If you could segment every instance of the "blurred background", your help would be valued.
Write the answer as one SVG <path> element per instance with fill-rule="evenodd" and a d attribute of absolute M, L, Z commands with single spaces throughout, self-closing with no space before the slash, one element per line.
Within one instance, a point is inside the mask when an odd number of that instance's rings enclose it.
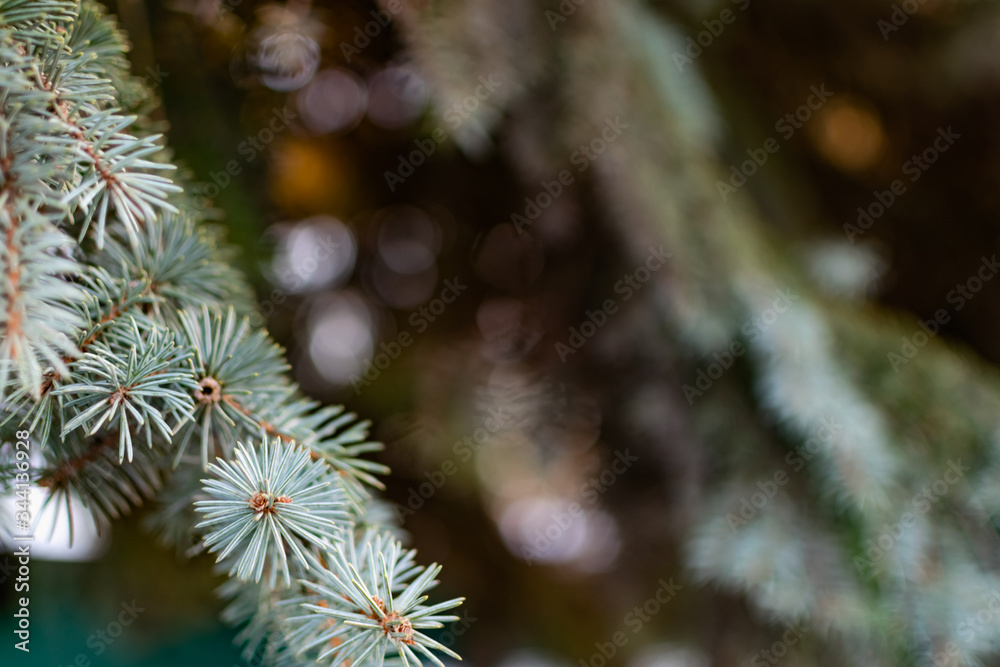
<path fill-rule="evenodd" d="M 388 466 L 387 505 L 423 561 L 445 565 L 440 595 L 465 595 L 464 619 L 437 635 L 473 665 L 700 667 L 711 665 L 1000 665 L 1000 601 L 997 546 L 1000 288 L 995 257 L 1000 221 L 1000 12 L 995 2 L 966 0 L 769 0 L 385 0 L 108 2 L 131 37 L 133 69 L 161 98 L 154 112 L 206 213 L 224 227 L 259 295 L 259 320 L 284 347 L 306 393 L 369 417 Z M 243 665 L 219 616 L 209 558 L 185 561 L 155 545 L 138 515 L 68 553 L 32 565 L 37 664 L 120 665 Z M 94 638 L 132 600 L 145 609 L 114 643 Z"/>

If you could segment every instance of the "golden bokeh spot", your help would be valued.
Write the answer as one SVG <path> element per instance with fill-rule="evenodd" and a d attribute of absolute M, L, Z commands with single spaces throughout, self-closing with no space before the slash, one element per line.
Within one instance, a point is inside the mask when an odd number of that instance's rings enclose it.
<path fill-rule="evenodd" d="M 276 203 L 292 211 L 305 209 L 312 211 L 326 209 L 341 203 L 345 192 L 344 173 L 336 159 L 326 146 L 318 142 L 311 144 L 296 140 L 275 142 L 271 168 L 271 194 Z"/>
<path fill-rule="evenodd" d="M 881 121 L 875 108 L 863 99 L 847 96 L 838 96 L 828 102 L 817 114 L 815 122 L 810 125 L 810 138 L 817 151 L 831 164 L 842 171 L 849 172 L 865 171 L 874 167 L 885 151 L 887 140 Z"/>

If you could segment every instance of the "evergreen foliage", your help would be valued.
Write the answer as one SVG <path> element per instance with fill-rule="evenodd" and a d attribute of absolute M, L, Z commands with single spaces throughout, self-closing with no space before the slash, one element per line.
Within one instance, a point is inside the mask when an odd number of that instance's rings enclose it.
<path fill-rule="evenodd" d="M 173 170 L 158 136 L 142 131 L 148 123 L 135 113 L 146 99 L 140 84 L 128 75 L 124 38 L 96 3 L 65 0 L 0 0 L 0 389 L 8 414 L 4 435 L 26 428 L 44 461 L 32 471 L 33 480 L 51 490 L 47 503 L 70 509 L 70 496 L 81 498 L 100 528 L 149 499 L 161 501 L 150 522 L 164 540 L 191 554 L 203 548 L 218 553 L 219 568 L 231 576 L 221 593 L 232 600 L 224 618 L 246 626 L 239 634 L 249 654 L 263 649 L 275 664 L 306 664 L 318 643 L 347 637 L 336 653 L 366 664 L 439 662 L 429 649 L 448 651 L 419 632 L 450 619 L 438 613 L 462 601 L 422 606 L 440 567 L 422 568 L 389 537 L 391 528 L 367 521 L 383 467 L 360 457 L 381 447 L 367 440 L 368 424 L 338 407 L 321 407 L 304 397 L 288 377 L 281 349 L 245 317 L 254 310 L 248 285 L 231 267 L 231 254 L 186 201 L 180 185 L 163 174 Z M 289 617 L 320 608 L 314 596 L 344 590 L 319 627 L 290 634 Z M 0 469 L 13 470 L 13 456 L 0 449 Z M 7 493 L 15 476 L 3 474 L 0 491 Z M 365 565 L 354 552 L 357 533 Z"/>
<path fill-rule="evenodd" d="M 587 163 L 586 180 L 602 218 L 617 237 L 632 266 L 641 266 L 651 246 L 674 252 L 668 268 L 643 291 L 655 324 L 634 327 L 640 359 L 668 378 L 694 378 L 700 360 L 723 359 L 735 340 L 746 347 L 739 371 L 728 372 L 665 403 L 662 409 L 690 420 L 690 430 L 672 444 L 707 471 L 684 511 L 687 577 L 744 598 L 757 620 L 777 629 L 794 622 L 812 630 L 788 659 L 799 665 L 932 664 L 948 647 L 950 664 L 978 664 L 1000 646 L 1000 625 L 975 622 L 1000 584 L 996 535 L 1000 379 L 983 365 L 935 337 L 919 350 L 919 359 L 888 357 L 913 330 L 864 300 L 867 283 L 847 294 L 816 278 L 814 257 L 830 251 L 810 237 L 788 238 L 795 210 L 765 174 L 753 182 L 767 191 L 767 208 L 756 206 L 752 186 L 724 199 L 717 184 L 728 184 L 728 156 L 746 160 L 745 146 L 760 145 L 732 136 L 721 119 L 747 110 L 717 103 L 690 48 L 669 7 L 635 0 L 569 5 L 572 11 L 540 10 L 533 2 L 445 1 L 403 8 L 399 23 L 409 51 L 435 93 L 437 108 L 447 109 L 489 72 L 505 84 L 471 120 L 515 145 L 507 154 L 530 195 L 596 139 L 611 119 L 627 128 Z M 741 334 L 785 289 L 796 296 L 778 326 L 756 329 L 752 338 Z M 743 506 L 778 470 L 792 479 L 749 514 Z M 749 627 L 735 623 L 724 635 L 753 653 Z M 719 6 L 675 3 L 695 17 L 715 17 Z M 728 99 L 746 82 L 733 76 Z M 534 223 L 514 214 L 514 226 Z M 731 126 L 746 127 L 741 116 Z"/>

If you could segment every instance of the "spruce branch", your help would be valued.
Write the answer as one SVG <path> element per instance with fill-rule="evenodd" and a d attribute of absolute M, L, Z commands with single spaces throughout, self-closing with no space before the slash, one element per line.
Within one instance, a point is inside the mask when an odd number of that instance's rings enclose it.
<path fill-rule="evenodd" d="M 91 346 L 108 327 L 126 315 L 133 321 L 137 321 L 151 327 L 153 322 L 144 316 L 143 309 L 156 304 L 156 298 L 152 291 L 152 283 L 144 276 L 132 281 L 112 277 L 108 272 L 99 267 L 88 267 L 87 271 L 78 277 L 77 281 L 84 289 L 84 298 L 74 306 L 84 323 L 81 330 L 77 348 L 80 353 L 87 353 Z M 52 382 L 59 377 L 51 372 L 45 378 L 50 389 Z M 64 359 L 68 364 L 71 359 Z"/>
<path fill-rule="evenodd" d="M 129 240 L 138 245 L 137 233 L 142 224 L 156 219 L 156 208 L 177 213 L 167 196 L 182 190 L 169 179 L 158 175 L 154 171 L 176 169 L 173 165 L 147 159 L 160 151 L 159 135 L 137 137 L 123 131 L 135 122 L 136 116 L 121 116 L 115 108 L 93 102 L 114 101 L 115 96 L 105 80 L 85 66 L 94 59 L 94 53 L 84 50 L 73 51 L 69 46 L 73 40 L 63 46 L 54 41 L 45 42 L 46 56 L 42 61 L 44 67 L 35 67 L 34 73 L 39 89 L 53 93 L 51 106 L 65 130 L 58 138 L 76 153 L 74 180 L 58 202 L 83 211 L 84 216 L 79 234 L 82 241 L 95 215 L 97 228 L 96 239 L 98 248 L 103 248 L 108 211 L 114 210 L 120 223 L 124 224 Z"/>
<path fill-rule="evenodd" d="M 144 316 L 141 309 L 156 301 L 151 293 L 148 280 L 127 281 L 116 279 L 99 267 L 87 267 L 87 271 L 78 277 L 76 283 L 81 289 L 81 299 L 72 306 L 83 326 L 75 332 L 80 341 L 76 344 L 77 355 L 90 351 L 90 347 L 106 329 L 126 314 L 149 329 L 154 324 Z M 43 375 L 37 396 L 22 388 L 15 390 L 9 398 L 11 409 L 4 423 L 19 418 L 19 426 L 27 426 L 41 442 L 48 442 L 54 419 L 53 391 L 64 378 L 71 378 L 70 365 L 75 357 L 67 355 L 61 358 L 61 371 L 53 365 Z"/>
<path fill-rule="evenodd" d="M 265 408 L 261 425 L 269 435 L 288 441 L 296 441 L 309 449 L 314 460 L 323 460 L 340 474 L 344 489 L 356 515 L 362 516 L 364 507 L 371 497 L 365 485 L 384 490 L 384 484 L 373 475 L 390 473 L 388 467 L 376 462 L 361 458 L 362 454 L 383 450 L 383 444 L 367 440 L 370 422 L 358 419 L 354 413 L 346 412 L 343 406 L 319 406 L 315 401 L 291 398 L 270 409 Z M 281 425 L 280 430 L 275 424 Z"/>
<path fill-rule="evenodd" d="M 153 449 L 136 449 L 134 458 L 127 465 L 122 465 L 116 451 L 122 436 L 115 431 L 103 431 L 94 438 L 87 438 L 78 430 L 69 433 L 61 444 L 58 456 L 50 453 L 50 463 L 40 471 L 39 485 L 48 488 L 50 492 L 42 507 L 64 507 L 69 523 L 71 543 L 73 538 L 74 523 L 70 499 L 74 495 L 80 499 L 95 519 L 98 532 L 108 527 L 112 521 L 130 513 L 133 506 L 141 505 L 144 499 L 151 499 L 162 486 L 163 480 L 161 461 L 165 453 L 155 445 Z"/>
<path fill-rule="evenodd" d="M 298 608 L 294 601 L 300 592 L 294 582 L 292 586 L 274 585 L 266 578 L 259 582 L 247 582 L 231 577 L 218 588 L 217 594 L 227 602 L 220 618 L 230 626 L 240 627 L 235 640 L 243 646 L 242 657 L 248 662 L 263 658 L 263 664 L 279 667 L 298 667 L 309 662 L 296 659 L 294 646 L 288 640 L 288 618 Z M 295 579 L 306 573 L 294 560 L 291 564 Z M 317 562 L 314 567 L 322 567 Z"/>
<path fill-rule="evenodd" d="M 53 24 L 68 23 L 76 17 L 76 3 L 69 0 L 5 0 L 0 8 L 0 24 L 18 28 L 26 32 L 39 28 L 48 27 Z"/>
<path fill-rule="evenodd" d="M 318 581 L 301 580 L 300 584 L 312 593 L 301 602 L 301 607 L 312 613 L 288 619 L 296 628 L 289 640 L 301 646 L 300 653 L 318 649 L 317 661 L 329 664 L 362 663 L 366 659 L 380 667 L 388 657 L 398 656 L 404 664 L 421 665 L 424 658 L 437 665 L 443 665 L 431 648 L 460 660 L 457 654 L 420 631 L 438 628 L 458 617 L 441 613 L 461 605 L 465 598 L 457 598 L 429 606 L 422 604 L 428 599 L 425 593 L 437 585 L 436 577 L 441 569 L 436 563 L 425 569 L 414 564 L 415 551 L 405 550 L 390 534 L 367 531 L 357 543 L 350 534 L 348 540 L 329 553 L 328 569 L 320 569 Z"/>
<path fill-rule="evenodd" d="M 72 343 L 74 329 L 80 324 L 69 306 L 80 294 L 77 287 L 63 279 L 79 272 L 82 266 L 59 251 L 72 244 L 50 215 L 45 215 L 43 207 L 53 204 L 55 176 L 69 163 L 69 155 L 59 146 L 58 125 L 41 113 L 30 111 L 48 103 L 52 96 L 33 87 L 30 76 L 32 64 L 22 57 L 23 48 L 15 42 L 10 32 L 0 32 L 0 201 L 0 271 L 3 283 L 0 292 L 0 322 L 4 335 L 0 345 L 0 396 L 8 389 L 8 378 L 12 371 L 22 388 L 37 396 L 44 368 L 50 364 L 65 371 L 64 357 L 75 353 Z"/>
<path fill-rule="evenodd" d="M 191 357 L 191 350 L 177 344 L 170 333 L 156 329 L 143 333 L 134 319 L 130 319 L 130 326 L 110 331 L 105 340 L 97 341 L 83 357 L 70 365 L 76 382 L 61 385 L 53 395 L 70 397 L 63 403 L 62 408 L 76 414 L 64 423 L 61 436 L 81 426 L 90 436 L 107 424 L 113 424 L 117 415 L 117 427 L 120 434 L 119 459 L 133 460 L 132 431 L 144 430 L 147 447 L 153 447 L 153 426 L 168 443 L 176 427 L 191 418 L 193 407 L 192 392 L 198 389 L 185 362 Z M 165 417 L 174 419 L 174 426 L 168 425 Z"/>
<path fill-rule="evenodd" d="M 200 432 L 202 467 L 206 468 L 216 446 L 227 457 L 238 439 L 274 435 L 255 414 L 269 403 L 281 400 L 291 389 L 285 373 L 288 368 L 281 355 L 282 349 L 272 342 L 262 330 L 252 331 L 246 318 L 238 322 L 234 309 L 230 308 L 225 315 L 212 315 L 206 306 L 199 311 L 185 311 L 179 315 L 186 342 L 194 348 L 195 377 L 198 387 L 194 394 L 196 402 L 192 423 L 182 429 L 174 463 L 178 465 L 194 433 Z"/>
<path fill-rule="evenodd" d="M 204 471 L 198 466 L 182 466 L 170 472 L 163 487 L 157 495 L 157 501 L 143 523 L 144 528 L 157 535 L 158 542 L 165 546 L 174 548 L 179 555 L 192 557 L 204 551 L 201 532 L 195 527 L 200 519 L 193 503 L 194 499 L 206 498 L 203 492 L 201 479 Z"/>
<path fill-rule="evenodd" d="M 327 563 L 338 563 L 345 538 L 353 544 L 354 522 L 372 522 L 382 507 L 370 492 L 387 468 L 361 457 L 382 447 L 368 440 L 369 423 L 337 406 L 323 407 L 305 398 L 290 379 L 281 348 L 244 316 L 254 308 L 246 280 L 232 267 L 232 252 L 191 206 L 177 183 L 160 174 L 173 169 L 157 136 L 142 132 L 149 122 L 132 112 L 147 93 L 128 72 L 124 39 L 104 11 L 89 0 L 0 0 L 0 391 L 9 413 L 0 428 L 29 427 L 44 461 L 32 479 L 49 492 L 44 507 L 70 510 L 74 496 L 84 502 L 99 530 L 151 497 L 163 503 L 147 523 L 190 555 L 207 548 L 231 578 L 226 586 L 227 620 L 248 625 L 237 637 L 251 653 L 263 642 L 271 665 L 301 665 L 302 646 L 290 640 L 288 621 L 309 589 L 299 582 L 317 577 L 328 590 Z M 397 544 L 365 538 L 373 557 L 389 565 L 400 600 L 390 604 L 381 634 L 354 627 L 361 656 L 396 652 L 404 661 L 434 645 L 419 630 L 446 619 L 398 586 L 431 587 L 436 565 L 424 576 Z M 200 466 L 184 454 L 193 437 L 200 437 Z M 0 470 L 7 470 L 9 450 L 0 448 Z M 372 579 L 369 590 L 378 596 L 385 586 Z"/>
<path fill-rule="evenodd" d="M 2 295 L 0 299 L 0 326 L 4 332 L 0 343 L 0 395 L 9 390 L 8 378 L 13 373 L 22 389 L 36 397 L 40 394 L 46 369 L 51 366 L 57 374 L 67 372 L 66 360 L 78 354 L 72 339 L 83 322 L 69 305 L 83 296 L 79 287 L 63 279 L 78 272 L 80 267 L 74 261 L 58 256 L 57 249 L 64 244 L 64 237 L 23 201 L 14 202 L 0 202 L 0 232 L 6 237 L 0 248 L 0 270 L 2 274 Z"/>
<path fill-rule="evenodd" d="M 197 501 L 194 506 L 206 517 L 197 527 L 207 529 L 204 541 L 210 552 L 220 551 L 217 559 L 221 561 L 231 554 L 243 554 L 231 564 L 230 573 L 241 579 L 259 581 L 267 563 L 279 564 L 286 583 L 291 582 L 286 549 L 291 551 L 301 565 L 308 569 L 306 550 L 310 545 L 326 550 L 340 539 L 339 523 L 346 522 L 343 494 L 337 480 L 325 463 L 312 461 L 308 450 L 278 441 L 270 442 L 265 438 L 259 447 L 240 444 L 236 449 L 234 462 L 219 459 L 208 467 L 214 477 L 204 480 L 204 490 L 213 499 Z"/>
<path fill-rule="evenodd" d="M 114 235 L 109 238 L 103 250 L 95 255 L 94 261 L 113 274 L 127 280 L 149 280 L 149 292 L 159 297 L 150 310 L 153 316 L 175 322 L 177 310 L 198 310 L 203 306 L 223 311 L 232 304 L 237 314 L 250 311 L 249 289 L 242 276 L 232 267 L 233 249 L 221 246 L 217 233 L 201 224 L 190 215 L 165 213 L 143 227 L 139 233 L 139 245 L 124 244 Z"/>

